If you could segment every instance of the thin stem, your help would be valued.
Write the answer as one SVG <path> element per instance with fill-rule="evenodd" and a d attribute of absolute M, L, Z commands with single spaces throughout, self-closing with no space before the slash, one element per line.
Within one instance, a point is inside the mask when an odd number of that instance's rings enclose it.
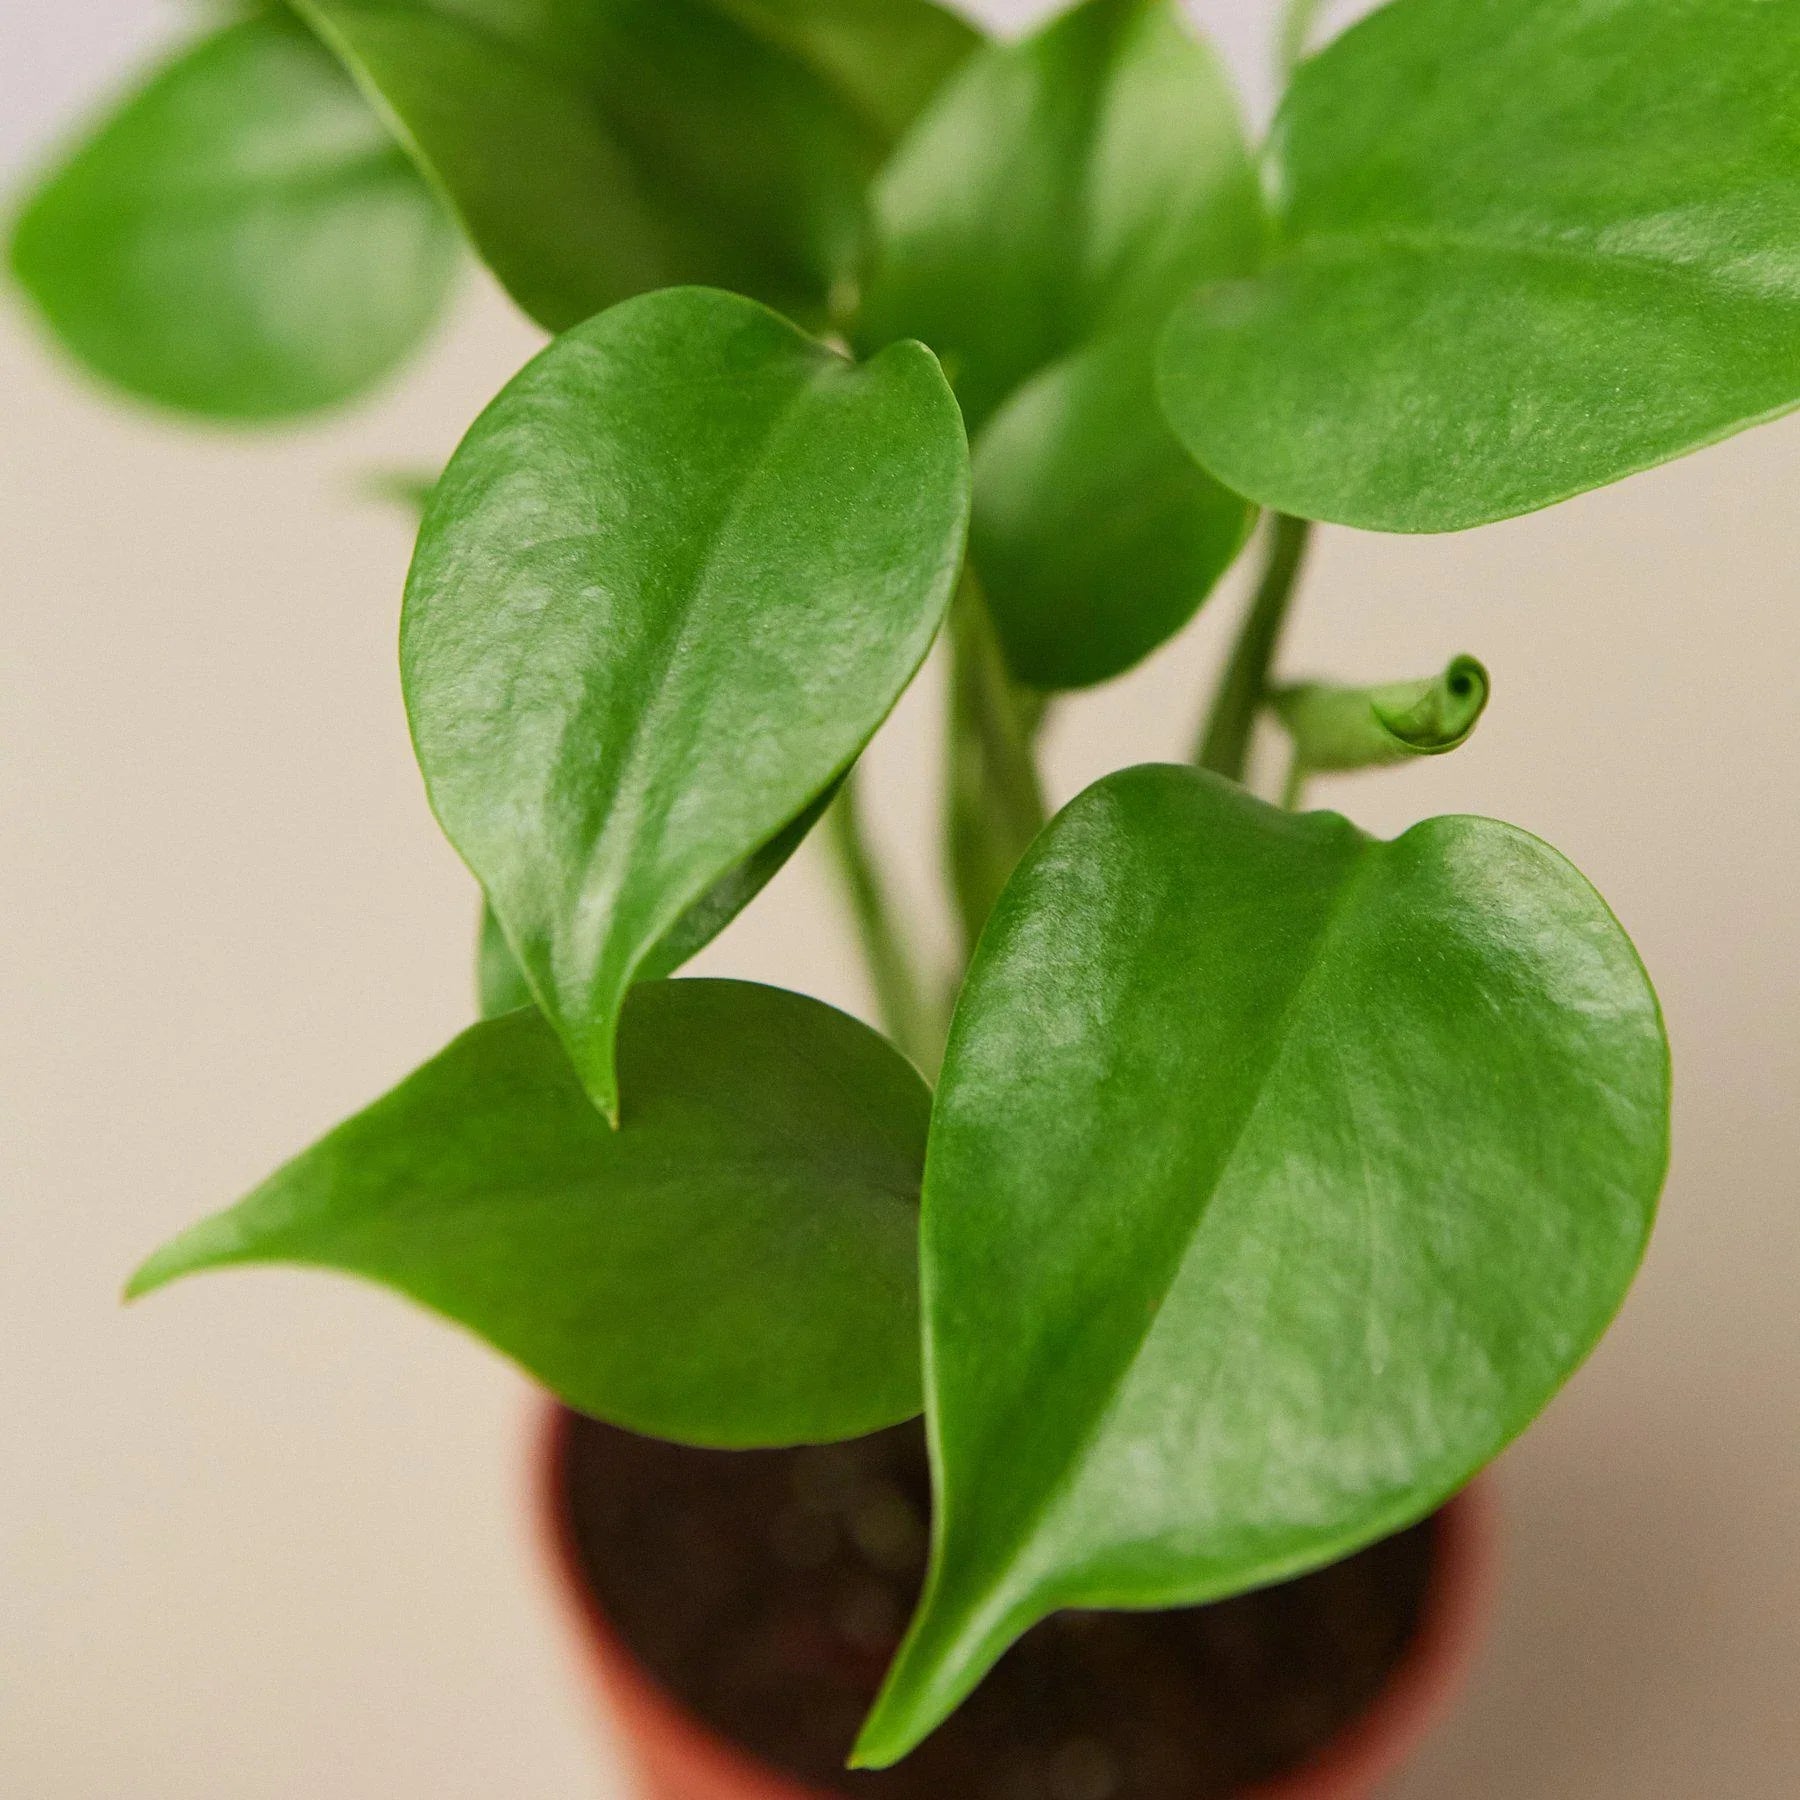
<path fill-rule="evenodd" d="M 995 901 L 1022 854 L 1045 823 L 1046 809 L 1032 741 L 1043 710 L 1008 674 L 984 599 L 972 574 L 966 572 L 951 610 L 951 671 L 948 758 L 949 869 L 962 923 L 965 950 L 971 953 Z"/>
<path fill-rule="evenodd" d="M 1202 767 L 1242 783 L 1255 725 L 1266 697 L 1269 677 L 1285 620 L 1300 574 L 1311 531 L 1310 523 L 1285 514 L 1274 514 L 1263 575 L 1219 685 L 1193 760 Z"/>
<path fill-rule="evenodd" d="M 1292 812 L 1300 810 L 1311 772 L 1297 746 L 1292 754 L 1283 788 L 1280 805 L 1286 810 Z"/>
<path fill-rule="evenodd" d="M 867 842 L 861 815 L 857 772 L 853 770 L 844 780 L 827 812 L 827 835 L 854 919 L 883 1025 L 896 1044 L 928 1073 L 934 1072 L 941 1049 L 911 952 L 899 929 L 879 866 Z"/>

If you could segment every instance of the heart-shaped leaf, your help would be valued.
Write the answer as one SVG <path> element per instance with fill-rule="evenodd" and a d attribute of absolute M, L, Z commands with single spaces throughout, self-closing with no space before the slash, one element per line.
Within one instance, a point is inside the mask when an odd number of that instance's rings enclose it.
<path fill-rule="evenodd" d="M 1333 814 L 1288 815 L 1196 769 L 1147 766 L 1108 777 L 1071 804 L 1038 841 L 1000 900 L 961 996 L 933 1117 L 922 1215 L 929 1411 L 939 1492 L 937 1541 L 927 1596 L 859 1749 L 864 1762 L 891 1762 L 946 1715 L 1015 1636 L 1053 1608 L 1192 1604 L 1302 1572 L 1407 1524 L 1442 1501 L 1529 1423 L 1592 1346 L 1617 1309 L 1644 1249 L 1666 1163 L 1669 1076 L 1658 1006 L 1633 949 L 1600 899 L 1558 855 L 1520 831 L 1482 819 L 1440 817 L 1380 843 Z"/>
<path fill-rule="evenodd" d="M 1170 308 L 1200 282 L 1248 272 L 1261 246 L 1262 210 L 1235 103 L 1218 61 L 1186 24 L 1173 0 L 1087 0 L 1023 42 L 984 48 L 954 76 L 900 147 L 875 188 L 876 252 L 859 331 L 867 344 L 917 336 L 941 355 L 978 442 L 973 553 L 1010 666 L 1022 680 L 1044 687 L 1079 687 L 1121 672 L 1186 622 L 1245 541 L 1250 509 L 1194 465 L 1161 417 L 1152 380 L 1154 339 Z"/>
<path fill-rule="evenodd" d="M 391 0 L 300 0 L 300 8 L 390 110 L 402 134 L 449 197 L 481 254 L 522 307 L 550 329 L 561 330 L 626 297 L 664 286 L 697 281 L 742 291 L 808 320 L 821 320 L 850 294 L 861 247 L 865 188 L 891 136 L 974 40 L 973 32 L 923 0 Z"/>
<path fill-rule="evenodd" d="M 199 1225 L 154 1256 L 131 1283 L 136 1295 L 198 1270 L 253 1263 L 308 1264 L 382 1282 L 478 1333 L 579 1409 L 656 1436 L 718 1446 L 766 1445 L 857 1436 L 918 1411 L 917 1194 L 930 1097 L 912 1067 L 870 1029 L 810 998 L 745 983 L 679 980 L 636 988 L 622 1023 L 621 1054 L 633 1100 L 631 1118 L 614 1132 L 595 1113 L 542 1015 L 527 1009 L 474 1027 L 378 1103 L 328 1135 L 230 1211 Z"/>
<path fill-rule="evenodd" d="M 1800 116 L 1785 98 L 1800 82 L 1800 6 L 1763 0 L 1395 0 L 1303 66 L 1275 128 L 1282 210 L 1273 256 L 1256 280 L 1203 292 L 1173 323 L 1162 354 L 1164 404 L 1190 450 L 1233 489 L 1286 512 L 1388 531 L 1449 531 L 1532 510 L 1693 450 L 1800 402 Z"/>
<path fill-rule="evenodd" d="M 960 560 L 968 503 L 967 453 L 954 400 L 928 351 L 900 344 L 860 368 L 751 301 L 706 290 L 673 290 L 628 302 L 566 335 L 523 371 L 472 429 L 433 493 L 409 582 L 402 634 L 403 676 L 416 745 L 437 816 L 481 882 L 525 971 L 599 1106 L 617 1114 L 611 1037 L 622 996 L 690 908 L 819 799 L 852 762 L 920 665 L 941 622 Z"/>
<path fill-rule="evenodd" d="M 256 421 L 299 414 L 355 396 L 386 374 L 420 341 L 441 310 L 457 260 L 456 234 L 444 210 L 333 58 L 287 15 L 271 12 L 230 26 L 168 62 L 89 137 L 38 191 L 18 222 L 11 250 L 14 271 L 64 345 L 95 372 L 144 399 L 204 415 Z"/>

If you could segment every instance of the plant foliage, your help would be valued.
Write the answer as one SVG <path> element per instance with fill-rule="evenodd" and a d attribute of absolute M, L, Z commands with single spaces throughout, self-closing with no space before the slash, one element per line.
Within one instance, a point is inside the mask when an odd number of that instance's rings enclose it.
<path fill-rule="evenodd" d="M 213 417 L 276 417 L 359 393 L 416 343 L 437 310 L 459 235 L 553 339 L 473 424 L 426 502 L 401 625 L 404 696 L 431 805 L 483 889 L 479 1024 L 376 1105 L 150 1260 L 134 1290 L 233 1262 L 307 1262 L 379 1280 L 476 1331 L 577 1407 L 680 1440 L 741 1447 L 852 1435 L 926 1409 L 938 1499 L 930 1586 L 858 1752 L 869 1765 L 899 1758 L 950 1711 L 1019 1632 L 1057 1606 L 1181 1606 L 1298 1573 L 1421 1517 L 1526 1428 L 1607 1327 L 1645 1250 L 1668 1153 L 1669 1065 L 1655 995 L 1617 920 L 1566 861 L 1526 832 L 1481 818 L 1432 818 L 1388 843 L 1299 802 L 1307 779 L 1456 751 L 1488 706 L 1488 672 L 1469 656 L 1420 681 L 1283 680 L 1276 668 L 1313 521 L 1422 532 L 1494 521 L 1612 481 L 1800 403 L 1800 7 L 1787 0 L 1394 0 L 1299 67 L 1266 146 L 1250 146 L 1222 67 L 1169 0 L 1084 0 L 1021 40 L 994 44 L 925 0 L 301 0 L 257 10 L 175 57 L 52 172 L 19 216 L 13 267 L 71 352 L 132 392 Z M 1268 508 L 1262 572 L 1191 766 L 1123 767 L 1057 811 L 1038 766 L 1050 697 L 1127 670 L 1182 627 L 1242 550 Z M 865 942 L 890 1041 L 816 1001 L 745 983 L 666 979 L 756 895 L 823 817 Z M 948 664 L 944 813 L 948 883 L 966 951 L 950 978 L 920 960 L 865 830 L 856 760 L 937 642 Z M 1263 719 L 1293 748 L 1284 806 L 1242 784 Z M 1283 40 L 1297 58 L 1316 9 L 1298 0 Z"/>

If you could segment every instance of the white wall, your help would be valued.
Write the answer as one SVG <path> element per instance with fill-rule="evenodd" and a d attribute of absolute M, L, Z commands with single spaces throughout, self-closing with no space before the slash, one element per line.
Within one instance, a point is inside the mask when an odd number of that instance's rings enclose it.
<path fill-rule="evenodd" d="M 0 1792 L 26 1800 L 526 1800 L 608 1793 L 605 1757 L 536 1577 L 522 1505 L 526 1391 L 481 1350 L 377 1293 L 298 1274 L 208 1278 L 122 1312 L 117 1282 L 159 1237 L 234 1194 L 433 1050 L 467 1018 L 472 885 L 431 827 L 408 754 L 392 654 L 406 524 L 353 495 L 356 470 L 435 459 L 536 340 L 495 294 L 472 283 L 452 332 L 396 391 L 344 419 L 283 438 L 204 434 L 113 406 L 45 352 L 18 306 L 0 302 L 0 919 Z M 1784 425 L 1538 518 L 1446 540 L 1328 534 L 1296 631 L 1291 667 L 1386 677 L 1472 649 L 1494 668 L 1498 697 L 1474 744 L 1450 760 L 1323 793 L 1383 831 L 1438 809 L 1496 812 L 1554 840 L 1610 895 L 1658 976 L 1678 1050 L 1678 1163 L 1650 1268 L 1614 1337 L 1502 1471 L 1511 1522 L 1508 1581 L 1495 1640 L 1466 1709 L 1399 1792 L 1411 1800 L 1788 1800 L 1800 1760 L 1800 1436 L 1796 1435 L 1800 1034 L 1796 499 L 1800 427 Z M 0 67 L 0 178 L 10 183 L 75 108 L 187 10 L 146 0 L 8 0 Z M 1053 743 L 1064 792 L 1117 762 L 1180 751 L 1236 590 L 1149 668 L 1067 712 Z M 805 857 L 706 960 L 857 1004 L 863 995 L 825 874 Z M 928 821 L 927 694 L 878 748 L 897 842 Z M 1216 0 L 1203 11 L 1249 68 L 1267 20 L 1261 4 Z"/>

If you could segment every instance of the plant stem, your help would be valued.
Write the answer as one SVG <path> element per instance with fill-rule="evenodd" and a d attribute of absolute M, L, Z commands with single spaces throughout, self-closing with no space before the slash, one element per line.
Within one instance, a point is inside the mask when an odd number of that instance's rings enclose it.
<path fill-rule="evenodd" d="M 1255 725 L 1265 700 L 1271 668 L 1289 606 L 1296 588 L 1311 531 L 1310 523 L 1285 514 L 1274 514 L 1262 577 L 1218 688 L 1193 759 L 1200 766 L 1242 783 Z"/>
<path fill-rule="evenodd" d="M 857 771 L 851 770 L 842 783 L 826 814 L 827 834 L 857 928 L 882 1023 L 893 1041 L 927 1073 L 934 1073 L 942 1049 L 909 948 L 900 932 L 879 866 L 866 839 L 861 813 Z"/>
<path fill-rule="evenodd" d="M 1283 809 L 1291 812 L 1299 810 L 1304 799 L 1309 777 L 1311 772 L 1297 748 L 1292 753 L 1280 803 Z"/>
<path fill-rule="evenodd" d="M 952 655 L 948 732 L 948 850 L 951 881 L 963 929 L 965 954 L 970 954 L 1001 890 L 1021 856 L 1045 823 L 1046 809 L 1031 739 L 1043 709 L 1009 677 L 984 599 L 972 573 L 966 571 L 951 609 L 950 636 Z"/>

